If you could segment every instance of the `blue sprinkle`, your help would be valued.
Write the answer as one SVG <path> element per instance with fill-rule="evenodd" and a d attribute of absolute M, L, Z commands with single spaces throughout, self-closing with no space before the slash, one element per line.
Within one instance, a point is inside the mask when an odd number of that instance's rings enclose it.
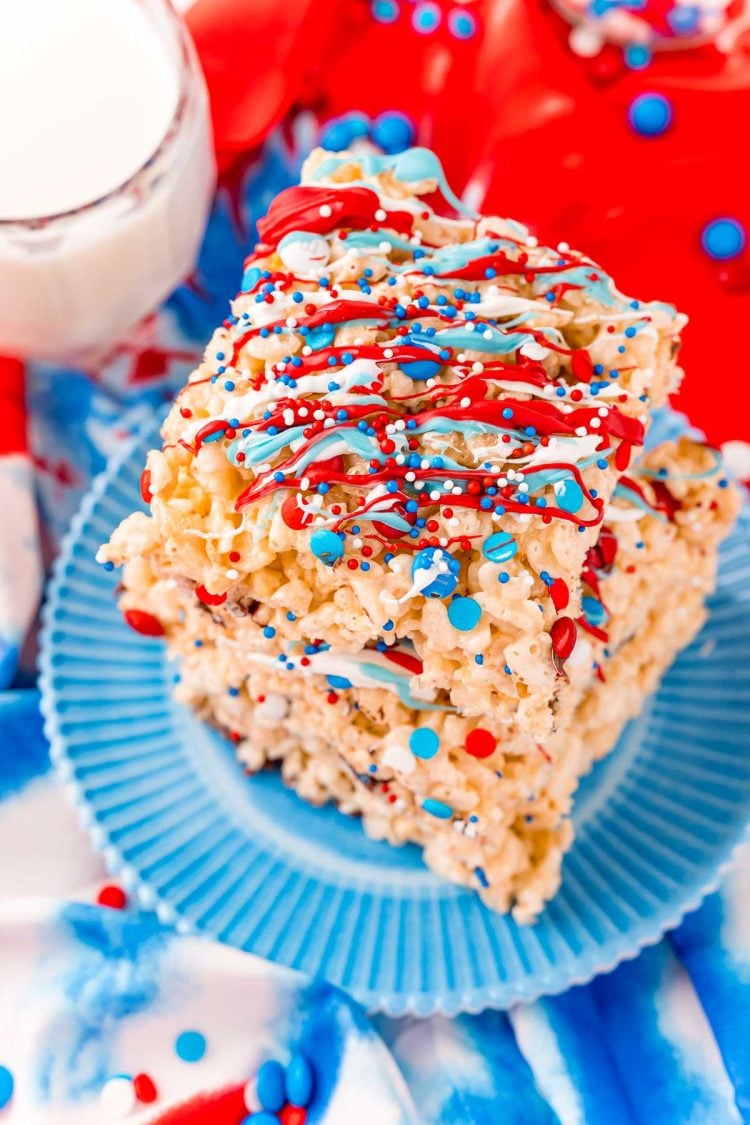
<path fill-rule="evenodd" d="M 631 103 L 628 112 L 629 122 L 634 131 L 645 137 L 655 137 L 664 133 L 669 127 L 672 121 L 673 113 L 671 104 L 667 98 L 660 94 L 654 93 L 645 93 L 635 98 Z"/>
<path fill-rule="evenodd" d="M 636 328 L 633 326 L 629 326 L 624 330 L 624 335 L 629 338 L 635 337 L 636 333 Z"/>
<path fill-rule="evenodd" d="M 430 759 L 434 757 L 439 748 L 439 736 L 431 728 L 425 727 L 416 729 L 412 732 L 409 738 L 409 747 L 414 755 L 422 759 Z"/>
<path fill-rule="evenodd" d="M 330 490 L 330 485 L 326 482 L 320 482 L 317 486 L 317 492 L 322 495 L 327 494 Z"/>
<path fill-rule="evenodd" d="M 268 1060 L 263 1064 L 258 1072 L 256 1083 L 256 1093 L 262 1107 L 267 1110 L 275 1113 L 282 1109 L 285 1103 L 285 1078 L 284 1069 L 277 1060 Z"/>
<path fill-rule="evenodd" d="M 288 611 L 286 615 L 288 621 L 292 622 L 296 620 L 296 616 L 292 611 Z"/>
<path fill-rule="evenodd" d="M 177 1037 L 174 1045 L 177 1056 L 183 1061 L 191 1063 L 200 1061 L 206 1053 L 207 1045 L 204 1035 L 197 1031 L 189 1030 L 180 1033 Z"/>
<path fill-rule="evenodd" d="M 489 883 L 485 874 L 484 870 L 479 866 L 474 869 L 474 872 L 481 886 L 485 888 L 489 886 Z"/>
<path fill-rule="evenodd" d="M 390 619 L 384 623 L 382 627 L 384 631 L 389 632 L 394 629 L 394 622 Z"/>
<path fill-rule="evenodd" d="M 651 61 L 652 56 L 651 51 L 646 44 L 634 43 L 629 45 L 625 48 L 624 55 L 624 60 L 629 69 L 634 70 L 641 70 L 646 68 Z"/>
<path fill-rule="evenodd" d="M 114 568 L 114 563 L 111 561 L 107 561 L 102 565 L 104 565 L 104 569 L 107 571 L 112 571 Z"/>
<path fill-rule="evenodd" d="M 474 658 L 477 665 L 482 665 L 484 660 L 483 654 L 476 654 Z"/>
<path fill-rule="evenodd" d="M 701 236 L 701 244 L 704 251 L 712 258 L 718 260 L 727 260 L 738 256 L 744 248 L 746 239 L 744 228 L 738 221 L 732 218 L 725 217 L 711 221 L 704 227 Z"/>
<path fill-rule="evenodd" d="M 276 631 L 274 627 L 269 625 L 263 628 L 263 634 L 267 639 L 271 639 L 276 635 Z"/>
<path fill-rule="evenodd" d="M 506 584 L 510 579 L 510 575 L 506 572 L 502 572 L 498 575 L 498 579 L 501 584 Z"/>
<path fill-rule="evenodd" d="M 228 693 L 230 697 L 237 697 L 240 693 L 238 688 L 234 687 L 228 688 Z"/>

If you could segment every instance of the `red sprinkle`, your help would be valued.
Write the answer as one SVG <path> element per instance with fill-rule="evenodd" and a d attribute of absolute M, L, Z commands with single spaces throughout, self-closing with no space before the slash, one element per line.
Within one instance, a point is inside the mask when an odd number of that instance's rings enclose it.
<path fill-rule="evenodd" d="M 114 884 L 109 884 L 102 887 L 97 895 L 96 901 L 99 905 L 118 910 L 124 909 L 127 905 L 128 901 L 127 896 L 122 888 Z"/>
<path fill-rule="evenodd" d="M 227 593 L 215 594 L 210 593 L 201 583 L 195 586 L 195 593 L 198 599 L 204 604 L 210 606 L 217 606 L 222 604 L 226 601 Z"/>
<path fill-rule="evenodd" d="M 127 624 L 136 632 L 143 635 L 156 637 L 164 635 L 164 628 L 161 622 L 153 615 L 145 611 L 134 609 L 124 611 L 124 618 Z"/>
<path fill-rule="evenodd" d="M 481 759 L 489 757 L 495 750 L 497 745 L 497 740 L 490 732 L 482 728 L 476 728 L 468 733 L 466 737 L 465 744 L 466 751 L 473 757 Z"/>
<path fill-rule="evenodd" d="M 143 1073 L 136 1075 L 133 1079 L 133 1085 L 137 1100 L 147 1105 L 156 1101 L 158 1095 L 156 1087 L 153 1081 L 148 1075 Z"/>
<path fill-rule="evenodd" d="M 560 661 L 565 661 L 571 655 L 577 639 L 577 628 L 575 622 L 568 616 L 557 618 L 550 631 L 553 651 Z"/>

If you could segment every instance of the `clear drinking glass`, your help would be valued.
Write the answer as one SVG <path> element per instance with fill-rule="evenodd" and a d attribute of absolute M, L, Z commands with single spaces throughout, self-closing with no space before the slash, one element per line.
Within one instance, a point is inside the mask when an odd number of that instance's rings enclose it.
<path fill-rule="evenodd" d="M 192 43 L 184 23 L 167 0 L 134 0 L 147 15 L 163 49 L 166 63 L 174 66 L 179 86 L 175 112 L 156 150 L 131 177 L 104 196 L 74 209 L 42 217 L 4 219 L 0 214 L 0 353 L 72 363 L 83 361 L 113 347 L 141 317 L 153 309 L 192 271 L 199 249 L 215 185 L 215 171 L 207 93 Z M 1 174 L 12 177 L 12 167 L 4 167 Z"/>

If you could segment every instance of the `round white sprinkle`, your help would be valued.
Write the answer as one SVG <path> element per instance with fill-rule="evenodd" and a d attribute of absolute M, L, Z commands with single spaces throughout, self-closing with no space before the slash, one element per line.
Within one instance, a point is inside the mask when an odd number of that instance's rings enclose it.
<path fill-rule="evenodd" d="M 332 210 L 331 206 L 325 204 L 320 206 L 319 213 L 321 216 L 326 218 L 332 216 Z"/>
<path fill-rule="evenodd" d="M 569 45 L 572 52 L 582 58 L 592 58 L 598 54 L 602 47 L 603 40 L 598 30 L 588 25 L 581 23 L 572 29 L 568 38 Z"/>
<path fill-rule="evenodd" d="M 118 1076 L 108 1080 L 100 1092 L 100 1102 L 104 1110 L 109 1116 L 121 1119 L 126 1118 L 134 1109 L 137 1100 L 132 1081 L 124 1076 Z"/>
<path fill-rule="evenodd" d="M 231 582 L 239 578 L 239 573 L 235 568 L 231 568 L 226 571 L 226 576 Z"/>
<path fill-rule="evenodd" d="M 386 211 L 381 208 L 376 211 L 374 217 L 377 221 L 382 222 L 387 218 Z"/>

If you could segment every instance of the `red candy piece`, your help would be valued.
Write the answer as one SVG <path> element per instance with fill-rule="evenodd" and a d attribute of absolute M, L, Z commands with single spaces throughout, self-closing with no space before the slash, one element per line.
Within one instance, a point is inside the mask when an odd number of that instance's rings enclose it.
<path fill-rule="evenodd" d="M 476 758 L 482 759 L 488 757 L 495 751 L 497 744 L 496 738 L 487 730 L 481 728 L 477 728 L 469 732 L 466 737 L 465 746 L 467 753 Z"/>
<path fill-rule="evenodd" d="M 164 628 L 160 621 L 156 617 L 149 613 L 141 610 L 131 609 L 124 612 L 124 619 L 131 629 L 140 634 L 148 636 L 162 636 L 164 633 Z"/>
<path fill-rule="evenodd" d="M 593 364 L 587 349 L 579 349 L 573 352 L 571 360 L 571 365 L 573 373 L 579 381 L 589 383 L 593 374 Z"/>
<path fill-rule="evenodd" d="M 150 1104 L 157 1100 L 158 1093 L 156 1087 L 152 1079 L 147 1075 L 142 1073 L 137 1075 L 133 1079 L 133 1085 L 138 1101 L 144 1104 Z"/>
<path fill-rule="evenodd" d="M 140 478 L 140 494 L 145 504 L 149 504 L 152 500 L 151 483 L 151 477 L 150 470 L 144 469 Z"/>
<path fill-rule="evenodd" d="M 568 616 L 557 618 L 550 631 L 553 652 L 560 661 L 566 661 L 571 654 L 577 640 L 577 628 L 575 622 Z"/>
<path fill-rule="evenodd" d="M 101 887 L 96 900 L 99 905 L 105 906 L 114 909 L 122 909 L 126 907 L 128 901 L 127 896 L 121 887 L 112 884 Z"/>
<path fill-rule="evenodd" d="M 313 519 L 312 513 L 306 511 L 300 506 L 297 493 L 293 492 L 288 494 L 283 503 L 281 509 L 281 515 L 283 520 L 288 527 L 294 530 L 300 530 L 309 525 Z"/>
<path fill-rule="evenodd" d="M 564 580 L 560 578 L 556 578 L 550 588 L 550 594 L 555 608 L 558 612 L 567 607 L 569 603 L 569 591 L 567 585 Z"/>
<path fill-rule="evenodd" d="M 618 541 L 616 535 L 608 528 L 603 528 L 600 533 L 599 539 L 597 543 L 598 552 L 602 560 L 604 568 L 610 568 L 614 562 L 617 553 L 618 545 Z"/>
<path fill-rule="evenodd" d="M 281 1111 L 278 1116 L 282 1125 L 304 1125 L 307 1117 L 307 1111 L 304 1107 L 299 1107 L 288 1104 Z"/>
<path fill-rule="evenodd" d="M 195 586 L 195 593 L 198 599 L 204 604 L 208 606 L 218 606 L 222 604 L 226 601 L 227 593 L 215 594 L 210 593 L 201 583 Z"/>

